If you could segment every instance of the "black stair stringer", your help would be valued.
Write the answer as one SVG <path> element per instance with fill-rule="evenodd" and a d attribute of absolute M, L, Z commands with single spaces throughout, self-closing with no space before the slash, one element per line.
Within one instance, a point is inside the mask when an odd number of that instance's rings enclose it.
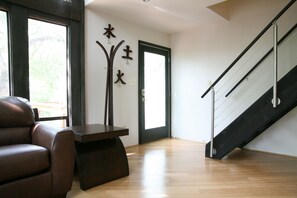
<path fill-rule="evenodd" d="M 292 70 L 285 75 L 278 83 L 278 98 L 280 98 L 281 102 L 277 107 L 278 108 L 273 108 L 272 103 L 273 88 L 271 88 L 236 119 L 220 133 L 215 137 L 213 143 L 216 153 L 212 155 L 214 159 L 221 159 L 233 150 L 238 147 L 242 147 L 251 141 L 273 124 L 297 105 L 297 65 Z M 205 148 L 205 156 L 210 158 L 210 141 Z"/>

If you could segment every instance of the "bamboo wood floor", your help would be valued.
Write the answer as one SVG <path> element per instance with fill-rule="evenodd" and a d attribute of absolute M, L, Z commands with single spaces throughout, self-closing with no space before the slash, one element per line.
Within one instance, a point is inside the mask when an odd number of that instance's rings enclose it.
<path fill-rule="evenodd" d="M 220 161 L 207 158 L 204 157 L 204 144 L 176 139 L 166 139 L 155 142 L 138 146 L 130 147 L 126 149 L 129 162 L 130 175 L 127 177 L 90 189 L 85 191 L 80 190 L 77 178 L 74 179 L 72 190 L 68 193 L 67 198 L 141 198 L 165 198 L 169 197 L 184 198 L 236 198 L 240 197 L 249 198 L 285 198 L 289 197 L 293 198 L 297 198 L 297 158 L 276 155 L 253 151 L 243 150 L 237 150 L 233 152 L 226 158 Z"/>

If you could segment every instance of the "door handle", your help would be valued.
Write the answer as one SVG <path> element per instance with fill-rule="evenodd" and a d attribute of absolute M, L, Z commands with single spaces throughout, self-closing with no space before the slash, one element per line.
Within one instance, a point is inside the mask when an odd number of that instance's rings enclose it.
<path fill-rule="evenodd" d="M 142 89 L 141 92 L 142 98 L 142 102 L 145 102 L 146 98 L 145 100 L 145 89 Z"/>

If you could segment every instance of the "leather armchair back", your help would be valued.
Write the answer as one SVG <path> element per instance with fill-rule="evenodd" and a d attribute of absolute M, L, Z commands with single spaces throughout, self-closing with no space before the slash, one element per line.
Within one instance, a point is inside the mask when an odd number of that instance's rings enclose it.
<path fill-rule="evenodd" d="M 0 145 L 23 144 L 31 143 L 31 132 L 32 128 L 35 124 L 34 113 L 27 100 L 22 98 L 12 97 L 2 97 L 0 100 Z"/>

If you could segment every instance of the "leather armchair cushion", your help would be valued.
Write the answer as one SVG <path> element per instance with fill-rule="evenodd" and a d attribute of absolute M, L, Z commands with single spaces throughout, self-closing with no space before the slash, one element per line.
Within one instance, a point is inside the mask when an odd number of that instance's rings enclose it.
<path fill-rule="evenodd" d="M 9 145 L 0 147 L 0 168 L 1 172 L 0 177 L 0 184 L 1 184 L 18 179 L 25 178 L 25 177 L 35 175 L 43 172 L 49 169 L 50 167 L 49 151 L 46 148 L 34 145 L 28 144 L 18 144 L 16 145 Z"/>
<path fill-rule="evenodd" d="M 11 128 L 0 128 L 0 146 L 6 145 L 17 144 L 31 144 L 31 127 L 13 127 Z"/>

